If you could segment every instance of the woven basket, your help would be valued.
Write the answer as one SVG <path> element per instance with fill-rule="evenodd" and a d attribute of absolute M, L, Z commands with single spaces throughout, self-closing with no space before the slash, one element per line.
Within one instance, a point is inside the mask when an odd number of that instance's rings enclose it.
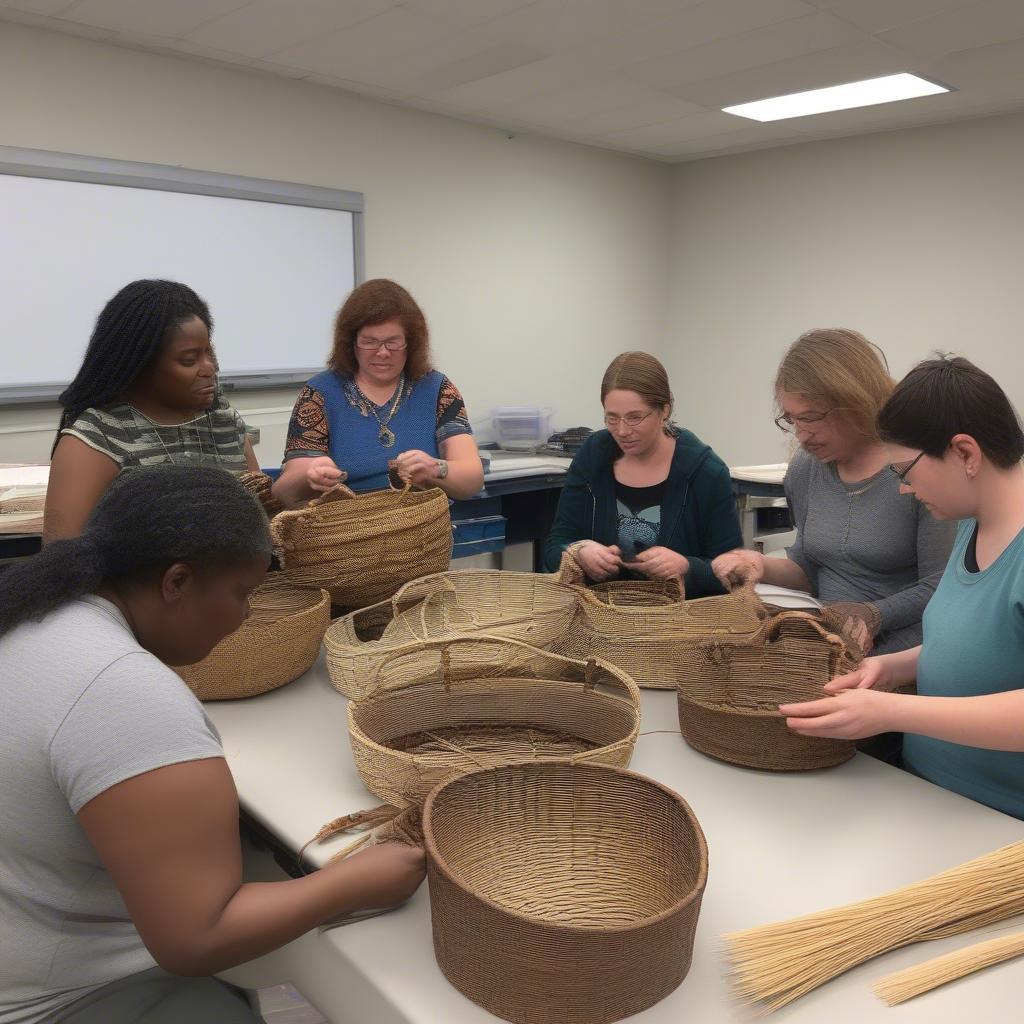
<path fill-rule="evenodd" d="M 201 700 L 238 699 L 257 695 L 291 682 L 310 668 L 318 658 L 322 638 L 330 619 L 330 599 L 326 591 L 295 587 L 274 578 L 260 586 L 250 598 L 251 614 L 242 627 L 221 641 L 205 659 L 192 665 L 174 669 Z"/>
<path fill-rule="evenodd" d="M 284 506 L 272 493 L 273 480 L 267 475 L 258 471 L 250 471 L 240 475 L 239 480 L 245 489 L 257 497 L 267 514 L 268 518 L 271 518 L 283 510 Z"/>
<path fill-rule="evenodd" d="M 348 706 L 349 731 L 355 765 L 370 792 L 397 807 L 422 802 L 431 788 L 456 772 L 505 762 L 559 756 L 620 766 L 628 765 L 640 726 L 640 695 L 634 682 L 622 671 L 601 663 L 567 659 L 506 638 L 481 636 L 429 641 L 407 651 L 393 652 L 379 669 L 374 680 L 377 692 Z"/>
<path fill-rule="evenodd" d="M 778 710 L 778 704 L 821 698 L 824 683 L 855 668 L 862 656 L 828 627 L 834 624 L 808 613 L 790 611 L 775 615 L 751 638 L 716 637 L 692 649 L 678 687 L 678 713 L 681 732 L 688 743 L 701 752 L 730 763 L 767 770 L 801 770 L 836 766 L 852 757 L 856 747 L 851 741 L 802 736 L 790 730 Z"/>
<path fill-rule="evenodd" d="M 302 508 L 279 513 L 271 522 L 271 533 L 282 570 L 295 584 L 327 588 L 335 605 L 348 609 L 363 608 L 390 597 L 405 583 L 428 573 L 443 571 L 449 564 L 452 546 L 452 533 L 448 498 L 441 489 L 368 492 L 357 496 L 341 483 Z"/>
<path fill-rule="evenodd" d="M 575 616 L 578 598 L 574 590 L 543 574 L 486 570 L 464 570 L 428 575 L 405 585 L 390 600 L 339 618 L 331 626 L 325 638 L 328 668 L 334 687 L 353 700 L 367 695 L 382 661 L 392 653 L 416 648 L 425 640 L 460 635 L 484 633 L 505 637 L 545 649 L 564 636 Z"/>
<path fill-rule="evenodd" d="M 643 688 L 676 689 L 681 659 L 687 645 L 720 635 L 750 637 L 757 633 L 767 613 L 750 585 L 726 595 L 686 601 L 681 580 L 657 581 L 612 581 L 588 587 L 584 572 L 569 552 L 564 552 L 558 579 L 576 589 L 580 597 L 578 614 L 563 639 L 552 648 L 572 657 L 598 657 L 625 670 Z"/>
<path fill-rule="evenodd" d="M 637 774 L 600 765 L 541 762 L 509 765 L 466 773 L 432 791 L 423 813 L 435 955 L 443 974 L 468 998 L 500 1018 L 520 1024 L 609 1024 L 653 1005 L 677 988 L 689 970 L 696 926 L 707 875 L 707 848 L 701 828 L 689 807 L 676 793 Z"/>

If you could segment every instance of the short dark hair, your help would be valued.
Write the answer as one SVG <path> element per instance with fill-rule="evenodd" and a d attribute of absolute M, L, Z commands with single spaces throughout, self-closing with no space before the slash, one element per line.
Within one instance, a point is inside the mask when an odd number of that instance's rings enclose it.
<path fill-rule="evenodd" d="M 966 434 L 975 439 L 986 457 L 996 466 L 1006 469 L 1015 466 L 1024 456 L 1024 433 L 1019 416 L 1003 390 L 992 377 L 963 357 L 940 355 L 916 365 L 897 386 L 879 413 L 877 423 L 879 435 L 883 441 L 917 449 L 932 457 L 941 459 L 955 434 Z"/>

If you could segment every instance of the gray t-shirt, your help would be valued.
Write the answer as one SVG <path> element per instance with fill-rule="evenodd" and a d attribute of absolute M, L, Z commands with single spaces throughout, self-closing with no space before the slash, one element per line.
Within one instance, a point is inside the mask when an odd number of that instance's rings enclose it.
<path fill-rule="evenodd" d="M 922 643 L 921 615 L 939 581 L 952 547 L 956 524 L 936 520 L 912 495 L 900 495 L 898 478 L 887 467 L 866 480 L 853 483 L 842 482 L 833 463 L 824 463 L 801 451 L 792 459 L 783 484 L 798 533 L 795 543 L 787 549 L 788 557 L 802 568 L 812 584 L 812 591 L 822 602 L 873 602 L 882 617 L 874 654 L 908 649 Z"/>
<path fill-rule="evenodd" d="M 59 608 L 39 622 L 24 623 L 0 639 L 0 891 L 0 1024 L 35 1024 L 95 988 L 155 966 L 129 917 L 124 902 L 75 816 L 81 806 L 119 782 L 166 765 L 224 755 L 218 734 L 193 694 L 176 674 L 140 646 L 117 608 L 106 600 L 91 595 Z"/>

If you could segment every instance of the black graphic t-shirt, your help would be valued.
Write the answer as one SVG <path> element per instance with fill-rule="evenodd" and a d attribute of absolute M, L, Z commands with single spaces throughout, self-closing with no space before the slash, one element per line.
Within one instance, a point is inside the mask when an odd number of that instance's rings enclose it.
<path fill-rule="evenodd" d="M 615 482 L 618 519 L 618 543 L 624 560 L 629 561 L 642 551 L 657 545 L 661 521 L 661 509 L 667 480 L 649 487 L 632 487 L 619 482 Z"/>

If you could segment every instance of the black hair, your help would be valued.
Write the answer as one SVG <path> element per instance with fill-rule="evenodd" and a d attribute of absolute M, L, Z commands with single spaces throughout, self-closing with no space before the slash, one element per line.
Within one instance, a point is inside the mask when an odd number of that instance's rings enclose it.
<path fill-rule="evenodd" d="M 259 562 L 270 564 L 271 544 L 267 519 L 261 505 L 232 474 L 215 467 L 193 467 L 165 464 L 122 471 L 97 503 L 80 538 L 55 541 L 30 558 L 9 564 L 0 574 L 0 637 L 26 620 L 39 619 L 63 605 L 102 586 L 146 581 L 176 563 L 187 563 L 205 572 Z"/>
<path fill-rule="evenodd" d="M 207 304 L 190 288 L 180 283 L 163 280 L 137 280 L 123 287 L 104 307 L 98 317 L 81 365 L 75 378 L 58 398 L 64 409 L 58 431 L 74 422 L 87 408 L 112 402 L 129 387 L 154 357 L 167 334 L 197 316 L 212 333 L 213 323 Z"/>
<path fill-rule="evenodd" d="M 921 450 L 930 457 L 941 458 L 955 435 L 966 434 L 975 439 L 985 456 L 998 467 L 1008 469 L 1019 463 L 1024 455 L 1024 431 L 1019 417 L 1002 388 L 993 378 L 963 357 L 941 355 L 916 365 L 897 386 L 879 413 L 877 421 L 879 435 L 883 441 Z"/>

